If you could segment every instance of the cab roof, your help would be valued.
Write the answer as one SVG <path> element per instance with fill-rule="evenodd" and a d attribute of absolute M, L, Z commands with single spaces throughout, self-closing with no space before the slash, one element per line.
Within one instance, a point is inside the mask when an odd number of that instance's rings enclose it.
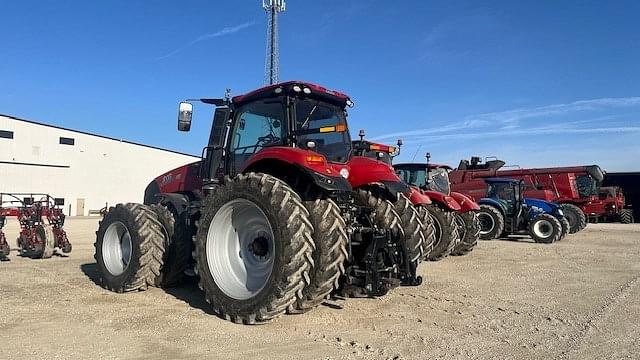
<path fill-rule="evenodd" d="M 303 81 L 287 81 L 281 83 L 270 85 L 257 89 L 245 94 L 236 96 L 232 98 L 232 102 L 235 106 L 239 106 L 245 103 L 258 99 L 278 96 L 284 93 L 293 95 L 296 94 L 312 96 L 337 105 L 344 107 L 350 100 L 349 96 L 341 92 L 328 89 L 319 85 Z M 296 86 L 300 89 L 296 92 Z"/>
<path fill-rule="evenodd" d="M 395 164 L 394 167 L 409 169 L 422 170 L 428 167 L 430 169 L 436 169 L 443 168 L 448 170 L 452 170 L 452 168 L 448 165 L 444 164 L 440 164 L 430 163 L 429 164 L 423 163 L 398 163 L 400 164 Z"/>

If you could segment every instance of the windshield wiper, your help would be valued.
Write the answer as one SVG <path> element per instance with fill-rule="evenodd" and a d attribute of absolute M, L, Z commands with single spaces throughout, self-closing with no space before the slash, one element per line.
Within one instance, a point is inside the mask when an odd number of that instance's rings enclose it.
<path fill-rule="evenodd" d="M 313 106 L 313 107 L 307 116 L 305 120 L 301 126 L 302 130 L 303 129 L 307 127 L 308 127 L 308 123 L 312 114 L 314 113 L 318 106 L 317 104 Z"/>

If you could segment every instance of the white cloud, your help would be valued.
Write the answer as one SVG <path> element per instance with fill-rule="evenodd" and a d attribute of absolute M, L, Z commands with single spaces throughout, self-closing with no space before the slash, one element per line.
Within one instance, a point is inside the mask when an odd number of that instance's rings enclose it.
<path fill-rule="evenodd" d="M 199 42 L 219 37 L 236 33 L 255 24 L 255 21 L 250 21 L 234 26 L 226 27 L 216 32 L 202 35 L 179 48 L 165 55 L 158 57 L 157 60 L 161 60 L 170 57 L 187 48 Z"/>

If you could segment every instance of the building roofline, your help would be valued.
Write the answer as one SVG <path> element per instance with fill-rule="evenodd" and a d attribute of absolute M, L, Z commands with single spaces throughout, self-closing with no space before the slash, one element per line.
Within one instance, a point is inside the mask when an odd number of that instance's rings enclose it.
<path fill-rule="evenodd" d="M 195 155 L 172 150 L 130 141 L 97 134 L 84 131 L 76 130 L 53 125 L 31 120 L 20 118 L 10 115 L 0 113 L 0 116 L 15 120 L 37 125 L 53 128 L 61 130 L 68 131 L 80 134 L 92 136 L 105 139 L 129 144 L 153 149 L 157 150 L 164 151 L 187 156 L 196 157 L 200 157 Z"/>

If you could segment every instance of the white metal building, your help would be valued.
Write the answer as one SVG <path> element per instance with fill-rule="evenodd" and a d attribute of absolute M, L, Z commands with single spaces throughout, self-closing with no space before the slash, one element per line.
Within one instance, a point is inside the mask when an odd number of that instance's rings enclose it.
<path fill-rule="evenodd" d="M 0 114 L 0 192 L 27 192 L 48 193 L 54 197 L 61 197 L 65 199 L 65 215 L 86 215 L 102 208 L 107 204 L 112 206 L 120 202 L 142 202 L 145 188 L 154 177 L 174 168 L 200 159 L 191 155 L 84 132 L 67 129 Z"/>

